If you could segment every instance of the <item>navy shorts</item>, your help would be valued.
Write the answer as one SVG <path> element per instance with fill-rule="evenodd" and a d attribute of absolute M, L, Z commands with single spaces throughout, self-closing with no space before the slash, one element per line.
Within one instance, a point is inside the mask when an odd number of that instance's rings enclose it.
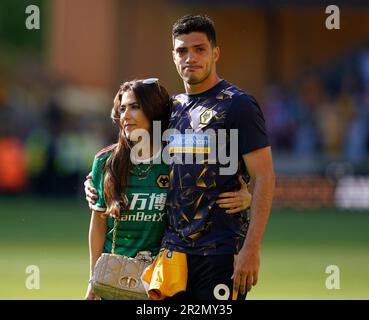
<path fill-rule="evenodd" d="M 234 254 L 222 255 L 209 255 L 207 256 L 187 254 L 188 276 L 186 292 L 182 292 L 177 294 L 172 297 L 166 299 L 175 301 L 186 300 L 232 300 L 233 284 L 233 279 L 231 279 L 234 269 Z M 237 300 L 245 300 L 247 293 L 244 295 L 238 294 Z"/>

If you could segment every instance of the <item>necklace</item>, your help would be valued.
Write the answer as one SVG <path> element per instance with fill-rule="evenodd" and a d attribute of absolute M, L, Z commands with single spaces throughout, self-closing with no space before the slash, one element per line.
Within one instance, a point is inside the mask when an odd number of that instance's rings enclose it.
<path fill-rule="evenodd" d="M 138 177 L 139 180 L 145 179 L 147 178 L 150 171 L 153 166 L 153 163 L 147 164 L 139 163 L 141 164 L 134 165 L 133 167 L 130 171 L 130 173 Z"/>

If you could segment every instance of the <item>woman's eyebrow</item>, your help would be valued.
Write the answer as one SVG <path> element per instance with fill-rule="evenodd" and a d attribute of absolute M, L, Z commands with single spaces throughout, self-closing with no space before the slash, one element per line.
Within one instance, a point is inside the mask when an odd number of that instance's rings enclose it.
<path fill-rule="evenodd" d="M 139 105 L 138 104 L 137 102 L 133 102 L 127 105 L 129 106 Z M 123 106 L 127 106 L 123 104 L 122 105 L 121 103 L 121 107 Z"/>

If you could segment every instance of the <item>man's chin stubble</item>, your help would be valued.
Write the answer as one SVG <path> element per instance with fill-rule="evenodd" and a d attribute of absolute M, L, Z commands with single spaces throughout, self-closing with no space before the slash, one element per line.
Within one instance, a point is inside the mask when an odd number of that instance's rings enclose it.
<path fill-rule="evenodd" d="M 187 78 L 185 77 L 183 78 L 185 82 L 191 85 L 195 85 L 203 82 L 204 80 L 205 79 L 191 78 Z"/>

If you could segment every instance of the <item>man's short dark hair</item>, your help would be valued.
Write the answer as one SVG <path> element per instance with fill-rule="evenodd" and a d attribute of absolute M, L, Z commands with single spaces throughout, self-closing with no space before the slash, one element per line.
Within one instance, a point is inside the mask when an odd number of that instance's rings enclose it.
<path fill-rule="evenodd" d="M 212 46 L 215 47 L 217 46 L 216 41 L 216 33 L 214 23 L 208 16 L 204 15 L 186 15 L 182 17 L 173 25 L 172 32 L 173 41 L 177 37 L 183 34 L 188 34 L 192 32 L 200 32 L 205 33 Z"/>

